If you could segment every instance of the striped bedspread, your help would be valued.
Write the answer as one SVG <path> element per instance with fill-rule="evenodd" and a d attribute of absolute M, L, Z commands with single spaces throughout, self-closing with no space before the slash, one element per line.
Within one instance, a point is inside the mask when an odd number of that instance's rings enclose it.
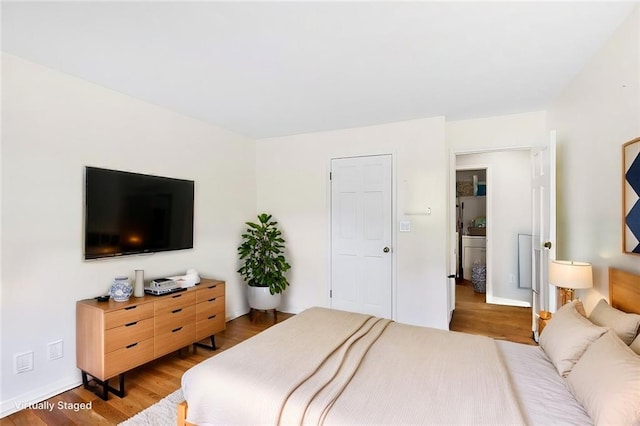
<path fill-rule="evenodd" d="M 525 424 L 499 351 L 494 341 L 485 337 L 405 325 L 370 316 L 321 308 L 311 308 L 196 366 L 185 373 L 182 380 L 182 389 L 189 406 L 188 421 L 197 424 L 504 424 Z"/>

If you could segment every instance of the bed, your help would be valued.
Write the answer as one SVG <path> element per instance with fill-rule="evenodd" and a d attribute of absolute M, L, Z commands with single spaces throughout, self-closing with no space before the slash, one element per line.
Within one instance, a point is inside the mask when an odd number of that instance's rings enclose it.
<path fill-rule="evenodd" d="M 578 425 L 601 424 L 640 424 L 640 357 L 633 349 L 640 351 L 640 276 L 610 268 L 610 305 L 603 298 L 586 319 L 579 311 L 579 301 L 571 302 L 557 311 L 542 333 L 539 347 L 494 340 L 486 337 L 406 325 L 371 316 L 316 307 L 305 311 L 188 370 L 183 376 L 182 387 L 185 400 L 178 408 L 178 424 L 563 424 Z"/>

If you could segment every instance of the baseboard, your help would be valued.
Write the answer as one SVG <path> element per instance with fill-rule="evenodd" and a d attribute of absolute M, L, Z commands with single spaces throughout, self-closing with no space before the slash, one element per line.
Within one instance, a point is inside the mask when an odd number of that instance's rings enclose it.
<path fill-rule="evenodd" d="M 519 300 L 513 299 L 504 298 L 496 297 L 487 297 L 486 303 L 509 306 L 522 307 L 526 307 L 531 308 L 531 303 Z"/>
<path fill-rule="evenodd" d="M 3 418 L 21 410 L 29 406 L 46 400 L 54 396 L 74 388 L 82 384 L 82 383 L 78 374 L 78 377 L 63 379 L 23 394 L 5 401 L 0 402 L 1 409 L 0 414 L 0 418 Z"/>

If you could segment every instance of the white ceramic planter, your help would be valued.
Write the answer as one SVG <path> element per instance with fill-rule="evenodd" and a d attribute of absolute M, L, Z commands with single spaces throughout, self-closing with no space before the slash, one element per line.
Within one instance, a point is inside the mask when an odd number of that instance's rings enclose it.
<path fill-rule="evenodd" d="M 271 294 L 268 287 L 256 287 L 248 286 L 248 299 L 250 308 L 258 310 L 270 310 L 275 309 L 279 306 L 281 299 L 281 294 L 279 293 L 272 295 Z"/>

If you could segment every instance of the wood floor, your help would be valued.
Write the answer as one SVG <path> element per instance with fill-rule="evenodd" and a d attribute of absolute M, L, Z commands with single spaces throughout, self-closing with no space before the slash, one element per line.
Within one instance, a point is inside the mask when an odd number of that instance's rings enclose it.
<path fill-rule="evenodd" d="M 109 401 L 104 401 L 81 386 L 46 400 L 55 409 L 24 409 L 0 420 L 0 425 L 111 425 L 118 424 L 157 402 L 180 387 L 182 374 L 191 367 L 214 355 L 231 347 L 273 325 L 273 313 L 255 312 L 252 320 L 246 315 L 233 320 L 227 323 L 227 329 L 215 337 L 218 350 L 212 351 L 202 348 L 170 354 L 136 369 L 126 374 L 126 398 L 120 398 L 110 395 Z M 485 335 L 496 338 L 531 344 L 535 344 L 531 338 L 530 321 L 530 309 L 488 305 L 484 303 L 484 295 L 476 293 L 468 283 L 456 286 L 456 307 L 451 324 L 452 330 Z M 279 312 L 276 318 L 280 323 L 293 315 Z M 81 404 L 91 403 L 91 409 L 84 408 Z"/>
<path fill-rule="evenodd" d="M 507 340 L 532 345 L 536 344 L 532 337 L 531 322 L 531 308 L 527 308 L 485 304 L 485 294 L 475 292 L 470 281 L 461 280 L 456 287 L 456 305 L 450 325 L 450 330 L 483 335 L 502 340 Z"/>

